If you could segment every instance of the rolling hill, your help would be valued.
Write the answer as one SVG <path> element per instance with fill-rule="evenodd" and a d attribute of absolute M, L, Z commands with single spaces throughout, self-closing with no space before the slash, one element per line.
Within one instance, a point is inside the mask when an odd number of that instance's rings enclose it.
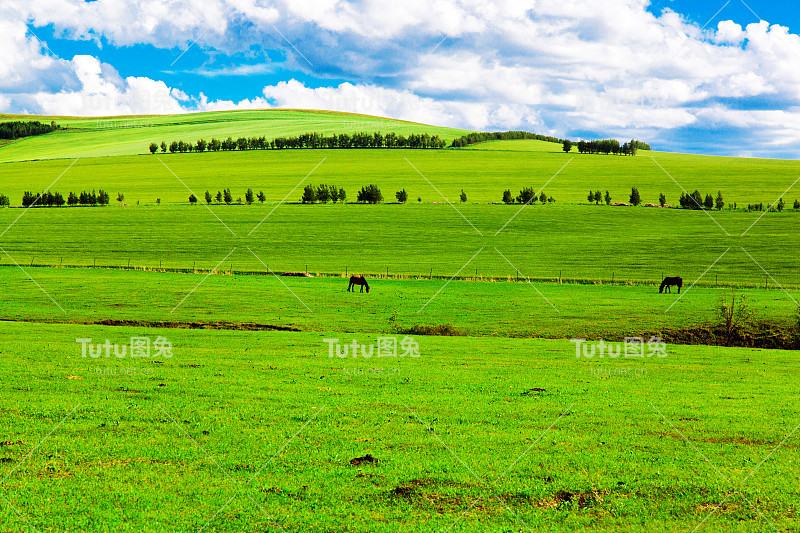
<path fill-rule="evenodd" d="M 200 138 L 265 136 L 269 138 L 315 132 L 322 134 L 364 132 L 394 132 L 400 135 L 428 133 L 449 141 L 470 131 L 428 125 L 373 116 L 347 113 L 307 110 L 270 109 L 266 110 L 212 112 L 170 115 L 99 117 L 73 117 L 18 115 L 0 115 L 0 121 L 37 120 L 45 122 L 55 121 L 65 129 L 50 134 L 25 138 L 0 146 L 0 162 L 78 157 L 115 156 L 145 154 L 149 143 L 182 139 L 193 142 Z"/>

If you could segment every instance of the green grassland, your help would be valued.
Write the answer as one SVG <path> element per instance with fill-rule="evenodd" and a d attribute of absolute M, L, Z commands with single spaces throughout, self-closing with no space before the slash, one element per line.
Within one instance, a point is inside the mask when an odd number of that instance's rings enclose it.
<path fill-rule="evenodd" d="M 800 287 L 800 274 L 798 270 L 800 215 L 793 211 L 766 214 L 725 211 L 712 215 L 732 236 L 728 236 L 703 212 L 646 208 L 620 208 L 601 206 L 531 205 L 520 211 L 520 206 L 469 204 L 458 209 L 473 224 L 474 228 L 450 205 L 274 205 L 212 206 L 213 213 L 201 205 L 91 208 L 0 209 L 0 225 L 4 229 L 19 219 L 0 239 L 1 265 L 63 265 L 161 268 L 208 271 L 219 265 L 220 270 L 264 272 L 305 272 L 329 274 L 361 273 L 372 276 L 449 278 L 453 276 L 505 280 L 520 276 L 553 281 L 659 283 L 664 275 L 682 275 L 688 284 L 698 280 L 702 286 Z M 713 269 L 702 275 L 716 261 Z"/>
<path fill-rule="evenodd" d="M 576 360 L 573 346 L 565 341 L 481 338 L 420 338 L 420 358 L 331 360 L 322 339 L 337 334 L 177 330 L 0 323 L 0 370 L 8 387 L 2 406 L 2 496 L 0 521 L 8 531 L 234 531 L 271 529 L 342 532 L 466 531 L 691 531 L 737 531 L 791 530 L 797 524 L 796 438 L 782 442 L 797 424 L 796 410 L 784 400 L 797 383 L 798 359 L 788 352 L 675 346 L 664 359 Z M 174 346 L 172 359 L 83 359 L 76 337 L 125 344 L 131 336 L 166 336 Z M 379 462 L 354 467 L 349 460 L 370 454 Z M 374 342 L 372 335 L 358 335 L 360 343 Z"/>
<path fill-rule="evenodd" d="M 3 295 L 3 319 L 25 321 L 99 323 L 106 321 L 149 324 L 163 322 L 201 326 L 228 323 L 235 327 L 250 324 L 307 331 L 372 332 L 411 330 L 415 326 L 450 325 L 459 332 L 475 336 L 613 339 L 649 335 L 717 322 L 715 308 L 721 298 L 730 297 L 730 288 L 696 287 L 681 294 L 659 294 L 656 286 L 554 284 L 432 280 L 371 279 L 371 293 L 347 293 L 347 278 L 309 278 L 219 274 L 127 271 L 112 269 L 25 268 L 37 283 L 32 282 L 22 270 L 12 267 L 0 267 L 0 291 Z M 796 321 L 798 290 L 786 292 L 776 289 L 736 289 L 736 293 L 747 297 L 755 318 L 783 323 Z"/>
<path fill-rule="evenodd" d="M 754 319 L 796 328 L 800 285 L 800 212 L 745 212 L 746 203 L 794 202 L 799 163 L 642 152 L 636 157 L 564 154 L 557 144 L 504 140 L 456 150 L 316 150 L 140 155 L 150 140 L 368 130 L 436 133 L 450 139 L 460 131 L 333 113 L 278 110 L 160 117 L 121 117 L 133 127 L 110 129 L 95 119 L 54 118 L 69 130 L 0 147 L 0 191 L 18 206 L 24 191 L 101 189 L 125 195 L 124 205 L 92 208 L 0 209 L 0 521 L 2 531 L 387 531 L 792 531 L 798 520 L 796 376 L 800 365 L 796 352 L 669 344 L 666 358 L 577 358 L 571 338 L 619 340 L 718 324 L 715 306 L 733 293 L 746 297 Z M 380 337 L 445 326 L 461 336 L 418 335 L 420 358 L 329 358 L 326 337 L 371 344 Z M 647 203 L 664 193 L 673 205 L 684 190 L 722 195 L 741 209 L 708 212 L 587 205 L 588 190 L 609 190 L 613 201 L 626 201 L 634 185 Z M 132 336 L 167 337 L 175 354 L 169 359 L 82 358 L 78 337 L 126 345 Z M 265 205 L 188 205 L 188 196 L 227 188 L 243 199 L 247 188 L 266 193 Z M 346 205 L 299 205 L 303 185 L 337 184 L 349 193 Z M 554 205 L 501 205 L 502 192 L 530 186 L 558 199 Z M 410 204 L 352 204 L 360 186 L 377 183 L 389 203 L 405 187 Z M 345 273 L 365 273 L 370 279 L 370 293 L 347 293 Z M 663 275 L 680 275 L 686 280 L 682 295 L 657 293 Z M 379 462 L 354 467 L 349 461 L 370 453 Z M 274 277 L 270 272 L 310 272 L 314 277 Z M 382 120 L 387 129 L 357 125 Z M 469 202 L 456 202 L 463 188 Z"/>
<path fill-rule="evenodd" d="M 470 132 L 466 130 L 439 127 L 358 114 L 306 110 L 275 109 L 271 110 L 213 112 L 172 115 L 88 118 L 17 115 L 0 115 L 0 121 L 25 120 L 55 121 L 65 129 L 47 135 L 25 138 L 0 148 L 0 162 L 25 160 L 142 154 L 148 152 L 148 145 L 152 142 L 179 140 L 194 142 L 199 139 L 260 136 L 271 138 L 313 132 L 326 134 L 381 131 L 407 135 L 411 133 L 428 133 L 449 140 Z"/>
<path fill-rule="evenodd" d="M 714 195 L 721 190 L 728 204 L 773 203 L 781 196 L 791 205 L 800 192 L 791 187 L 800 175 L 800 165 L 796 161 L 764 160 L 694 156 L 654 152 L 633 157 L 569 154 L 558 152 L 495 151 L 485 150 L 377 150 L 302 150 L 169 154 L 8 163 L 0 165 L 0 193 L 10 196 L 13 205 L 20 205 L 24 190 L 42 191 L 55 182 L 53 189 L 62 193 L 103 188 L 113 194 L 124 192 L 127 204 L 153 204 L 158 197 L 165 203 L 188 203 L 188 187 L 201 198 L 204 192 L 231 188 L 235 198 L 242 197 L 247 189 L 263 190 L 269 201 L 281 201 L 300 183 L 333 183 L 346 188 L 351 202 L 360 187 L 372 182 L 380 186 L 386 201 L 393 201 L 395 191 L 405 187 L 413 204 L 419 196 L 424 203 L 445 201 L 438 191 L 451 201 L 457 202 L 462 188 L 467 194 L 469 203 L 499 202 L 506 187 L 516 195 L 522 187 L 542 188 L 562 204 L 585 203 L 588 190 L 609 190 L 613 201 L 628 202 L 631 187 L 638 187 L 644 202 L 657 202 L 660 193 L 665 193 L 668 203 L 675 205 L 684 189 L 690 192 L 696 189 Z M 302 190 L 295 190 L 287 200 L 299 201 Z"/>

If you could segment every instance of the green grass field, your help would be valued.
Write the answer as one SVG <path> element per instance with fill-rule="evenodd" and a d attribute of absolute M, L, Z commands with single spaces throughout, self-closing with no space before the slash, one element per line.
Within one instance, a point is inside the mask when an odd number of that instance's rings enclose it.
<path fill-rule="evenodd" d="M 213 332 L 3 323 L 0 366 L 10 390 L 3 402 L 3 497 L 14 504 L 0 507 L 3 529 L 15 531 L 147 531 L 180 530 L 230 531 L 278 528 L 288 531 L 528 531 L 689 531 L 701 525 L 712 531 L 748 531 L 791 530 L 797 522 L 796 441 L 790 441 L 771 454 L 797 424 L 796 411 L 784 401 L 799 368 L 794 353 L 675 346 L 664 359 L 588 361 L 575 358 L 573 345 L 565 341 L 477 338 L 420 338 L 420 358 L 385 361 L 329 359 L 322 338 L 335 333 L 279 333 Z M 125 344 L 130 336 L 164 335 L 173 343 L 172 359 L 83 359 L 76 337 Z M 379 462 L 352 467 L 349 460 L 370 454 Z M 21 466 L 14 468 L 35 445 L 37 449 Z M 361 343 L 373 342 L 371 335 L 360 334 Z"/>
<path fill-rule="evenodd" d="M 800 167 L 795 161 L 752 160 L 644 152 L 635 157 L 564 154 L 555 143 L 498 141 L 456 150 L 321 150 L 139 155 L 153 139 L 370 130 L 436 133 L 450 139 L 461 131 L 341 114 L 277 110 L 160 117 L 121 117 L 115 125 L 91 119 L 55 118 L 70 130 L 0 146 L 0 190 L 18 207 L 24 191 L 106 189 L 115 205 L 101 208 L 0 208 L 0 469 L 0 531 L 320 531 L 333 532 L 634 531 L 797 531 L 798 517 L 797 460 L 800 417 L 793 403 L 799 362 L 796 351 L 667 344 L 664 357 L 577 357 L 573 338 L 619 342 L 719 325 L 718 304 L 733 294 L 747 298 L 752 322 L 796 330 L 800 292 L 800 213 L 791 209 Z M 674 205 L 683 189 L 722 195 L 740 209 L 709 212 L 587 205 L 588 190 L 609 190 L 613 201 L 626 201 L 634 185 L 647 203 L 664 193 Z M 386 336 L 417 341 L 420 357 L 329 357 L 328 338 L 371 345 Z M 81 343 L 128 345 L 131 337 L 166 338 L 174 350 L 171 358 L 81 357 Z M 243 199 L 247 188 L 265 192 L 266 204 L 189 206 L 187 196 L 227 188 Z M 349 193 L 346 205 L 299 205 L 301 190 L 307 183 L 337 184 Z M 501 205 L 502 192 L 530 186 L 557 198 L 556 204 Z M 353 203 L 361 185 L 379 185 L 387 203 L 372 206 Z M 681 295 L 657 293 L 663 275 L 681 275 L 685 283 Z M 772 203 L 782 196 L 788 205 L 782 213 L 746 212 L 746 203 Z M 366 273 L 371 292 L 348 293 L 345 274 Z M 409 193 L 409 204 L 390 203 L 402 187 Z M 273 276 L 270 272 L 310 272 L 312 277 Z M 349 461 L 369 454 L 378 462 L 353 465 Z"/>
<path fill-rule="evenodd" d="M 359 132 L 392 131 L 398 134 L 427 133 L 451 140 L 469 131 L 446 128 L 357 114 L 319 111 L 275 109 L 269 110 L 214 112 L 173 115 L 89 118 L 16 115 L 0 115 L 0 121 L 25 120 L 55 121 L 66 129 L 46 135 L 21 139 L 5 146 L 0 146 L 0 162 L 42 159 L 128 155 L 148 153 L 148 145 L 152 142 L 179 140 L 194 142 L 200 139 L 260 136 L 271 138 L 313 132 L 326 134 Z"/>

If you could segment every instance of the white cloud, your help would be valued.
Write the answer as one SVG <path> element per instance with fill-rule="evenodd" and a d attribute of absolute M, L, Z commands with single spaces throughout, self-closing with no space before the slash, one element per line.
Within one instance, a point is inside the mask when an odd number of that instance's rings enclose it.
<path fill-rule="evenodd" d="M 580 132 L 621 135 L 644 132 L 656 138 L 678 128 L 728 127 L 763 132 L 770 126 L 798 143 L 800 132 L 778 121 L 797 119 L 793 106 L 800 103 L 800 38 L 785 27 L 761 21 L 744 27 L 726 19 L 704 30 L 669 9 L 657 16 L 647 11 L 649 0 L 408 0 L 392 3 L 381 0 L 275 0 L 269 3 L 258 0 L 127 0 L 6 0 L 0 10 L 0 49 L 14 51 L 0 56 L 0 87 L 7 108 L 83 114 L 175 112 L 276 106 L 340 110 L 474 129 L 525 128 L 558 135 Z M 302 66 L 311 75 L 361 81 L 314 88 L 293 79 L 264 87 L 263 95 L 236 102 L 229 100 L 208 101 L 206 95 L 191 95 L 150 78 L 121 77 L 113 67 L 87 56 L 61 60 L 44 53 L 23 24 L 30 19 L 38 26 L 52 23 L 60 35 L 91 39 L 101 35 L 116 45 L 141 43 L 184 48 L 197 38 L 197 47 L 282 49 L 288 54 L 290 67 Z M 192 72 L 210 76 L 267 73 L 275 64 L 225 67 L 218 71 L 196 69 Z M 752 111 L 721 103 L 732 99 L 757 99 L 775 103 L 775 110 Z M 276 29 L 280 31 L 315 64 L 313 69 L 300 60 Z"/>

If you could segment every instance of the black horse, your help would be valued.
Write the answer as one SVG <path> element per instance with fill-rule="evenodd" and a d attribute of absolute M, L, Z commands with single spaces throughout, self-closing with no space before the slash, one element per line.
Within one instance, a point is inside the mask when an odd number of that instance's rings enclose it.
<path fill-rule="evenodd" d="M 668 293 L 671 293 L 671 286 L 677 286 L 679 295 L 683 284 L 683 281 L 681 277 L 666 277 L 662 282 L 660 286 L 659 293 L 663 293 L 666 287 Z"/>
<path fill-rule="evenodd" d="M 350 277 L 349 285 L 347 290 L 350 291 L 356 284 L 361 286 L 360 292 L 364 293 L 364 289 L 366 286 L 366 292 L 369 293 L 370 289 L 366 279 L 362 276 L 354 276 L 356 275 Z"/>

